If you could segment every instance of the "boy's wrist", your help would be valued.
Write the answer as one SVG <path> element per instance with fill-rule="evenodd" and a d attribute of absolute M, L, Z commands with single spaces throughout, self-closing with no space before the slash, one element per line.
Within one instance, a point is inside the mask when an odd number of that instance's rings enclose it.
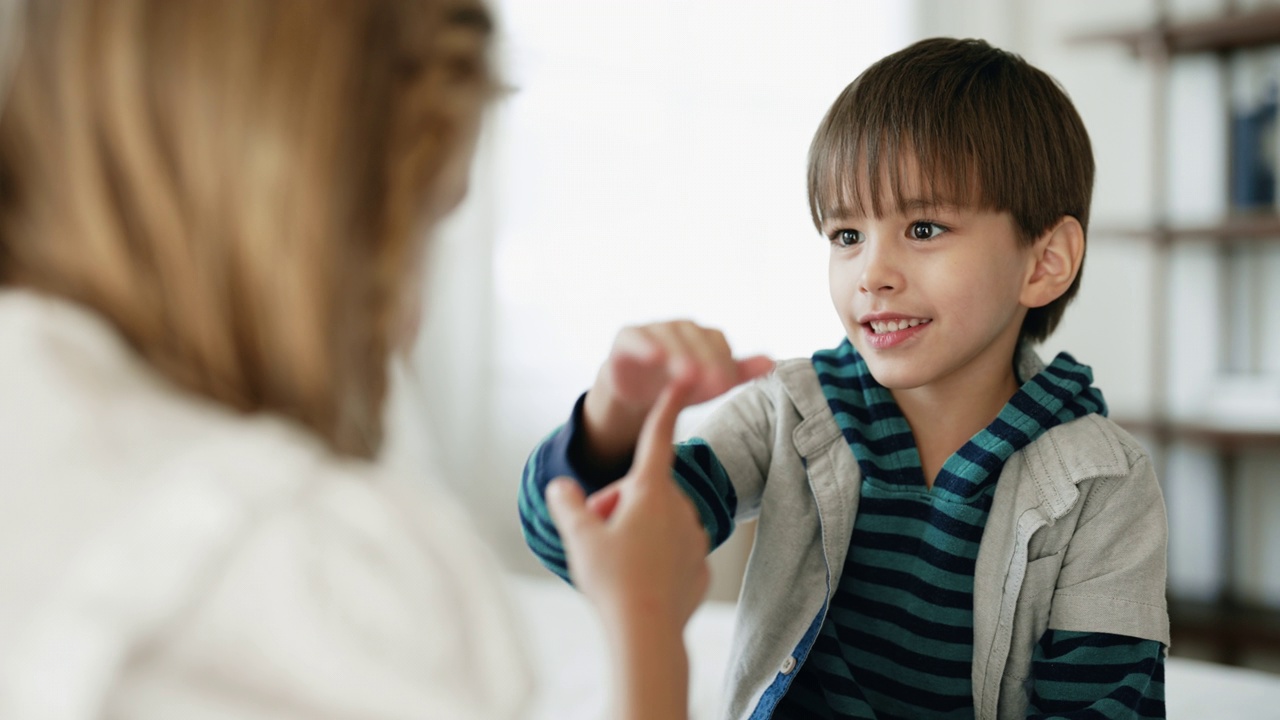
<path fill-rule="evenodd" d="M 584 399 L 582 421 L 584 459 L 593 467 L 612 467 L 624 462 L 632 455 L 647 412 L 647 408 L 633 408 L 619 402 L 611 393 L 597 386 L 590 389 Z"/>

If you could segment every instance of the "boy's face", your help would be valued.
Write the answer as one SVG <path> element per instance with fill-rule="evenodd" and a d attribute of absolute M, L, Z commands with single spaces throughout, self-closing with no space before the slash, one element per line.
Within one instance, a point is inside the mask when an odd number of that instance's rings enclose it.
<path fill-rule="evenodd" d="M 832 217 L 823 222 L 823 232 L 831 242 L 829 272 L 831 296 L 848 336 L 879 383 L 893 390 L 967 385 L 1003 377 L 987 373 L 1012 373 L 1012 359 L 1026 308 L 1020 302 L 1021 290 L 1032 268 L 1032 252 L 1020 242 L 1010 213 L 936 205 L 911 199 L 924 197 L 913 169 L 906 168 L 902 186 L 908 202 L 884 202 L 885 217 Z"/>

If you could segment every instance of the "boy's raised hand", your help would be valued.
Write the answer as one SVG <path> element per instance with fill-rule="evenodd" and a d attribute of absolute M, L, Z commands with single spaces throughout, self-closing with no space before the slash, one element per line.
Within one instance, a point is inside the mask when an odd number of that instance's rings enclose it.
<path fill-rule="evenodd" d="M 693 373 L 694 384 L 687 404 L 692 405 L 707 401 L 744 382 L 766 374 L 773 368 L 773 361 L 763 356 L 754 356 L 739 360 L 734 358 L 728 342 L 719 330 L 702 327 L 690 321 L 679 320 L 625 328 L 617 335 L 608 360 L 602 370 L 606 386 L 614 401 L 646 411 L 654 405 L 660 391 L 675 378 Z"/>
<path fill-rule="evenodd" d="M 622 329 L 617 336 L 610 354 L 586 398 L 584 414 L 588 463 L 603 466 L 613 465 L 625 458 L 634 446 L 645 415 L 653 406 L 663 388 L 677 379 L 690 383 L 686 405 L 708 401 L 740 384 L 765 375 L 773 369 L 774 362 L 766 356 L 753 356 L 742 359 L 735 358 L 723 334 L 717 330 L 703 327 L 689 321 L 670 321 Z"/>

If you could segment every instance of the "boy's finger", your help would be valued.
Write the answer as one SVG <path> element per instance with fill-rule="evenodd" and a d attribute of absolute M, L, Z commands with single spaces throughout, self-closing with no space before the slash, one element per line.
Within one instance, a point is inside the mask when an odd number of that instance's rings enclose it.
<path fill-rule="evenodd" d="M 776 365 L 772 359 L 763 355 L 758 355 L 736 361 L 739 383 L 750 381 L 764 376 L 773 371 Z"/>
<path fill-rule="evenodd" d="M 667 385 L 646 418 L 638 440 L 636 454 L 633 463 L 633 473 L 641 477 L 653 476 L 670 477 L 674 453 L 672 446 L 676 419 L 686 404 L 693 387 L 696 376 L 687 373 Z"/>
<path fill-rule="evenodd" d="M 600 521 L 588 511 L 585 505 L 585 494 L 576 481 L 566 477 L 560 477 L 552 481 L 546 488 L 545 497 L 552 520 L 561 535 L 574 536 Z"/>
<path fill-rule="evenodd" d="M 726 386 L 732 384 L 736 375 L 732 354 L 727 342 L 719 331 L 707 329 L 688 323 L 675 326 L 675 330 L 688 350 L 690 357 L 697 362 L 702 371 L 704 381 L 710 380 L 716 386 Z"/>
<path fill-rule="evenodd" d="M 638 363 L 645 364 L 661 362 L 665 361 L 665 349 L 661 340 L 653 335 L 649 330 L 643 327 L 631 327 L 619 332 L 614 342 L 613 355 L 632 359 Z"/>
<path fill-rule="evenodd" d="M 644 328 L 661 347 L 668 377 L 675 378 L 697 368 L 700 363 L 695 351 L 683 336 L 679 328 L 682 323 L 663 323 Z"/>

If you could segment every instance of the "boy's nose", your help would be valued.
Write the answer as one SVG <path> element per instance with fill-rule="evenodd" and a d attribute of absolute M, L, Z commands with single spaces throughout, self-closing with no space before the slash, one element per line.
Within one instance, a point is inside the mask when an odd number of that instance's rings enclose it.
<path fill-rule="evenodd" d="M 881 294 L 891 292 L 901 288 L 903 279 L 892 256 L 892 248 L 886 248 L 887 243 L 869 243 L 864 256 L 864 263 L 859 280 L 859 288 L 862 293 Z"/>

